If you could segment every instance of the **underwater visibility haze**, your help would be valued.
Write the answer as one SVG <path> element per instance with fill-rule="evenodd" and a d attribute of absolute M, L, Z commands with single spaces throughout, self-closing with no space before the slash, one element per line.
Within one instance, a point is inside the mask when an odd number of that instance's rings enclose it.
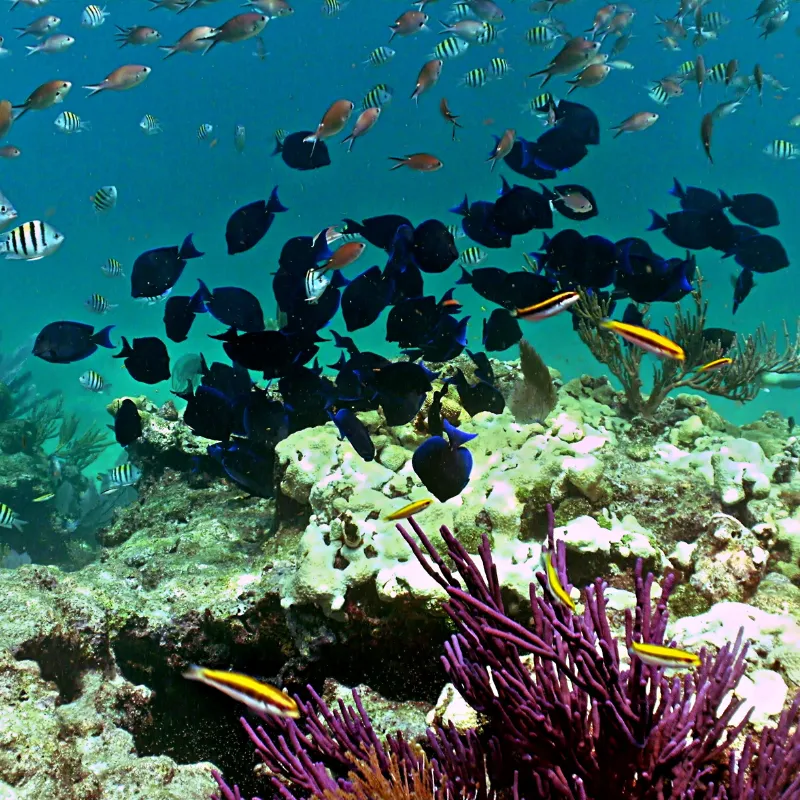
<path fill-rule="evenodd" d="M 104 6 L 60 0 L 8 0 L 0 15 L 0 244 L 5 297 L 0 360 L 0 797 L 338 800 L 618 800 L 799 800 L 800 792 L 800 444 L 795 431 L 800 374 L 797 190 L 800 165 L 799 13 L 795 0 L 651 0 L 603 5 L 583 0 L 111 0 Z"/>

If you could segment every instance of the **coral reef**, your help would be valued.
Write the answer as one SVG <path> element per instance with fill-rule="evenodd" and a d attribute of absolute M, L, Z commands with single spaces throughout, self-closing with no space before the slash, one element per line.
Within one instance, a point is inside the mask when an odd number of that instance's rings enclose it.
<path fill-rule="evenodd" d="M 272 719 L 254 729 L 244 718 L 242 722 L 281 797 L 291 800 L 304 797 L 357 800 L 378 796 L 440 798 L 509 796 L 529 799 L 559 797 L 583 800 L 606 797 L 611 785 L 617 798 L 689 798 L 701 792 L 708 798 L 762 796 L 777 800 L 791 800 L 800 790 L 800 694 L 775 727 L 764 727 L 758 748 L 750 735 L 739 752 L 733 745 L 748 723 L 750 714 L 731 722 L 746 701 L 731 695 L 743 678 L 747 648 L 743 643 L 743 631 L 720 647 L 715 656 L 702 649 L 700 666 L 684 680 L 669 678 L 664 669 L 633 658 L 626 666 L 619 655 L 622 643 L 612 632 L 601 579 L 586 588 L 584 613 L 575 616 L 550 600 L 544 577 L 540 572 L 541 590 L 530 590 L 530 629 L 508 616 L 486 535 L 479 549 L 480 566 L 445 527 L 440 532 L 455 573 L 412 518 L 410 523 L 422 546 L 399 525 L 400 531 L 429 576 L 448 593 L 447 612 L 458 630 L 445 647 L 444 665 L 457 690 L 484 720 L 480 731 L 458 732 L 454 726 L 429 728 L 422 755 L 400 735 L 379 739 L 356 691 L 350 708 L 341 702 L 335 712 L 309 687 L 312 702 L 301 704 L 300 720 Z M 624 646 L 627 651 L 635 643 L 668 644 L 666 636 L 668 599 L 675 580 L 667 577 L 654 609 L 651 605 L 652 575 L 643 576 L 640 561 L 636 570 L 636 606 L 625 613 Z M 567 586 L 563 543 L 556 548 L 551 515 L 548 540 L 563 585 Z M 215 772 L 224 797 L 238 797 Z M 533 654 L 528 662 L 519 653 Z"/>
<path fill-rule="evenodd" d="M 677 304 L 674 320 L 665 319 L 666 336 L 682 347 L 686 355 L 684 362 L 663 358 L 654 369 L 652 387 L 648 395 L 643 394 L 644 381 L 640 373 L 645 354 L 642 349 L 628 346 L 601 328 L 600 323 L 609 316 L 611 300 L 584 293 L 575 308 L 579 321 L 578 334 L 596 359 L 610 370 L 623 387 L 627 412 L 652 418 L 668 394 L 678 389 L 690 389 L 743 402 L 754 399 L 763 387 L 759 377 L 767 373 L 788 374 L 800 372 L 800 321 L 793 338 L 784 322 L 785 350 L 779 351 L 776 335 L 770 336 L 764 325 L 746 339 L 738 338 L 733 349 L 727 353 L 717 339 L 705 336 L 708 305 L 702 298 L 702 281 L 698 281 L 698 286 L 692 294 L 694 301 L 694 311 L 686 311 Z M 700 367 L 726 355 L 734 361 L 722 370 L 696 371 Z"/>

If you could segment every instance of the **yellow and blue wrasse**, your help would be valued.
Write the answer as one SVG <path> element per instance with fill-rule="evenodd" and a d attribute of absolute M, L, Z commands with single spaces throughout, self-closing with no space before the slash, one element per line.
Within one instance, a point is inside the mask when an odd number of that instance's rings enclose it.
<path fill-rule="evenodd" d="M 38 503 L 45 502 L 55 497 L 55 493 L 51 492 L 43 494 L 37 497 L 32 500 L 33 503 Z"/>
<path fill-rule="evenodd" d="M 543 554 L 547 586 L 550 593 L 555 602 L 567 608 L 574 613 L 576 609 L 576 605 L 573 599 L 560 582 L 557 572 L 553 563 L 552 553 L 546 549 Z"/>
<path fill-rule="evenodd" d="M 696 372 L 709 372 L 724 368 L 733 364 L 733 359 L 729 357 L 722 357 L 711 361 L 697 368 Z"/>
<path fill-rule="evenodd" d="M 653 644 L 632 642 L 629 652 L 645 663 L 651 666 L 678 668 L 690 668 L 700 666 L 701 662 L 697 655 L 677 648 Z"/>
<path fill-rule="evenodd" d="M 614 320 L 603 320 L 600 324 L 603 328 L 619 335 L 628 342 L 660 357 L 669 358 L 679 361 L 685 361 L 685 352 L 679 345 L 654 331 L 638 326 Z"/>
<path fill-rule="evenodd" d="M 385 521 L 393 521 L 405 519 L 429 507 L 434 501 L 430 498 L 414 501 L 399 509 L 383 517 Z"/>
<path fill-rule="evenodd" d="M 535 321 L 551 317 L 566 310 L 577 302 L 580 298 L 579 292 L 573 291 L 565 291 L 557 294 L 550 298 L 530 306 L 523 308 L 519 308 L 511 312 L 514 317 L 530 321 Z"/>
<path fill-rule="evenodd" d="M 226 694 L 262 716 L 272 715 L 298 719 L 300 714 L 296 701 L 278 688 L 240 673 L 225 671 L 213 670 L 193 665 L 184 674 L 185 678 L 197 681 L 213 687 Z"/>

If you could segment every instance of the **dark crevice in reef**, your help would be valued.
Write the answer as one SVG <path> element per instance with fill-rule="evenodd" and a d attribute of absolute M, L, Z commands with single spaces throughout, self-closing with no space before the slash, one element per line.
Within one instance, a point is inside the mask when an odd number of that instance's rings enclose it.
<path fill-rule="evenodd" d="M 55 683 L 59 693 L 57 703 L 61 705 L 73 702 L 82 694 L 82 674 L 89 669 L 100 670 L 111 677 L 113 673 L 111 656 L 107 639 L 89 644 L 83 637 L 78 627 L 73 629 L 53 631 L 43 638 L 27 642 L 14 651 L 14 655 L 17 660 L 33 660 L 38 664 L 43 680 Z"/>
<path fill-rule="evenodd" d="M 444 617 L 434 619 L 405 604 L 386 605 L 373 588 L 351 593 L 346 604 L 348 623 L 326 619 L 317 608 L 280 609 L 276 601 L 265 601 L 238 620 L 218 621 L 207 616 L 184 623 L 184 630 L 170 641 L 133 623 L 115 639 L 114 650 L 120 670 L 130 682 L 146 684 L 155 693 L 149 708 L 153 723 L 132 732 L 139 755 L 167 755 L 179 763 L 212 762 L 242 789 L 244 796 L 264 794 L 264 778 L 253 778 L 254 749 L 237 719 L 247 713 L 245 707 L 208 687 L 181 678 L 186 664 L 192 662 L 240 671 L 285 686 L 286 690 L 303 694 L 308 683 L 320 692 L 327 677 L 349 686 L 364 683 L 389 700 L 422 700 L 433 704 L 446 679 L 439 659 L 445 638 L 451 632 Z"/>

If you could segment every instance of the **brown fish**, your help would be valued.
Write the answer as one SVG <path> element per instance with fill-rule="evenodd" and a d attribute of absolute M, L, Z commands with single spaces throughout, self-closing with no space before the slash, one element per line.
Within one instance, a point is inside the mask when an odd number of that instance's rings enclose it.
<path fill-rule="evenodd" d="M 82 87 L 90 90 L 89 97 L 104 91 L 124 91 L 139 85 L 148 77 L 152 70 L 150 67 L 141 65 L 126 65 L 117 68 L 113 71 L 100 83 L 92 85 L 86 85 Z"/>
<path fill-rule="evenodd" d="M 14 119 L 13 108 L 11 104 L 8 100 L 2 100 L 0 103 L 0 139 L 4 138 L 9 132 L 13 124 Z"/>
<path fill-rule="evenodd" d="M 452 129 L 452 140 L 456 141 L 456 128 L 464 128 L 461 124 L 457 122 L 459 116 L 452 113 L 446 98 L 442 97 L 440 101 L 440 112 L 444 119 L 453 126 Z"/>
<path fill-rule="evenodd" d="M 153 44 L 160 40 L 161 36 L 160 32 L 153 28 L 148 26 L 134 26 L 127 28 L 116 26 L 118 32 L 115 36 L 116 41 L 120 44 L 120 49 L 129 45 L 140 46 Z"/>
<path fill-rule="evenodd" d="M 13 159 L 18 157 L 21 155 L 21 151 L 18 147 L 11 145 L 5 145 L 0 148 L 0 158 L 9 159 Z"/>
<path fill-rule="evenodd" d="M 616 131 L 615 138 L 626 132 L 635 132 L 645 130 L 654 124 L 659 119 L 659 114 L 652 112 L 637 112 L 618 125 L 610 129 Z"/>
<path fill-rule="evenodd" d="M 440 76 L 443 64 L 443 60 L 435 59 L 429 61 L 424 64 L 419 73 L 414 91 L 410 97 L 418 103 L 419 96 L 436 84 Z"/>
<path fill-rule="evenodd" d="M 574 80 L 567 81 L 571 86 L 570 90 L 567 92 L 567 96 L 578 88 L 590 88 L 598 85 L 603 82 L 610 72 L 612 68 L 606 64 L 599 63 L 590 65 L 580 72 Z"/>
<path fill-rule="evenodd" d="M 713 160 L 711 150 L 713 127 L 714 118 L 713 113 L 708 113 L 702 118 L 700 129 L 700 135 L 704 150 L 711 164 L 713 165 Z"/>
<path fill-rule="evenodd" d="M 373 107 L 364 110 L 358 117 L 351 133 L 342 140 L 342 144 L 349 141 L 348 153 L 352 150 L 355 140 L 366 134 L 376 123 L 381 113 L 381 107 Z"/>
<path fill-rule="evenodd" d="M 187 53 L 202 52 L 210 48 L 213 42 L 209 41 L 215 30 L 214 28 L 207 26 L 199 26 L 191 29 L 184 34 L 174 45 L 168 46 L 160 46 L 159 49 L 166 52 L 164 60 L 178 53 Z"/>
<path fill-rule="evenodd" d="M 423 29 L 426 29 L 425 26 L 428 20 L 428 15 L 420 11 L 411 10 L 403 13 L 390 27 L 392 34 L 389 41 L 390 43 L 395 36 L 408 36 L 414 34 Z"/>
<path fill-rule="evenodd" d="M 390 171 L 398 169 L 405 166 L 414 171 L 427 172 L 431 172 L 439 170 L 444 165 L 439 159 L 432 155 L 425 153 L 418 153 L 405 156 L 401 158 L 394 157 L 390 157 L 390 160 L 397 162 Z"/>
<path fill-rule="evenodd" d="M 738 68 L 739 64 L 737 59 L 731 59 L 726 65 L 725 73 L 725 77 L 724 81 L 726 86 L 730 86 L 731 82 L 738 72 Z"/>
<path fill-rule="evenodd" d="M 263 30 L 270 18 L 265 15 L 255 12 L 246 12 L 235 16 L 225 22 L 221 27 L 216 29 L 207 39 L 211 41 L 211 45 L 202 55 L 208 54 L 218 43 L 237 43 L 258 36 Z"/>
<path fill-rule="evenodd" d="M 756 86 L 758 90 L 759 98 L 759 103 L 763 105 L 763 94 L 764 74 L 763 69 L 760 64 L 756 64 L 754 68 L 753 77 Z"/>
<path fill-rule="evenodd" d="M 596 54 L 600 47 L 600 41 L 590 41 L 582 37 L 577 37 L 568 41 L 545 68 L 529 75 L 529 77 L 545 75 L 540 87 L 545 86 L 553 76 L 569 74 L 577 71 L 588 64 L 589 60 Z"/>
<path fill-rule="evenodd" d="M 704 59 L 702 55 L 698 55 L 696 59 L 694 73 L 695 79 L 698 85 L 698 95 L 699 103 L 702 103 L 702 94 L 703 88 L 707 74 L 707 72 Z"/>
<path fill-rule="evenodd" d="M 324 272 L 335 269 L 343 269 L 356 261 L 362 254 L 367 245 L 363 242 L 347 242 L 337 249 L 325 263 L 315 269 L 319 272 Z"/>
<path fill-rule="evenodd" d="M 315 147 L 316 142 L 336 135 L 342 131 L 346 125 L 354 108 L 354 104 L 348 100 L 337 100 L 328 108 L 314 133 L 304 139 L 304 142 L 313 142 Z"/>
<path fill-rule="evenodd" d="M 491 172 L 493 170 L 498 161 L 502 160 L 509 154 L 513 147 L 516 140 L 516 131 L 513 129 L 507 129 L 497 141 L 495 146 L 487 161 L 491 162 Z"/>
<path fill-rule="evenodd" d="M 40 111 L 51 107 L 56 104 L 63 102 L 64 97 L 68 94 L 72 86 L 71 82 L 59 80 L 52 80 L 43 84 L 36 89 L 31 94 L 23 104 L 13 106 L 13 108 L 22 108 L 23 110 L 17 115 L 16 119 L 18 119 L 30 110 Z"/>

